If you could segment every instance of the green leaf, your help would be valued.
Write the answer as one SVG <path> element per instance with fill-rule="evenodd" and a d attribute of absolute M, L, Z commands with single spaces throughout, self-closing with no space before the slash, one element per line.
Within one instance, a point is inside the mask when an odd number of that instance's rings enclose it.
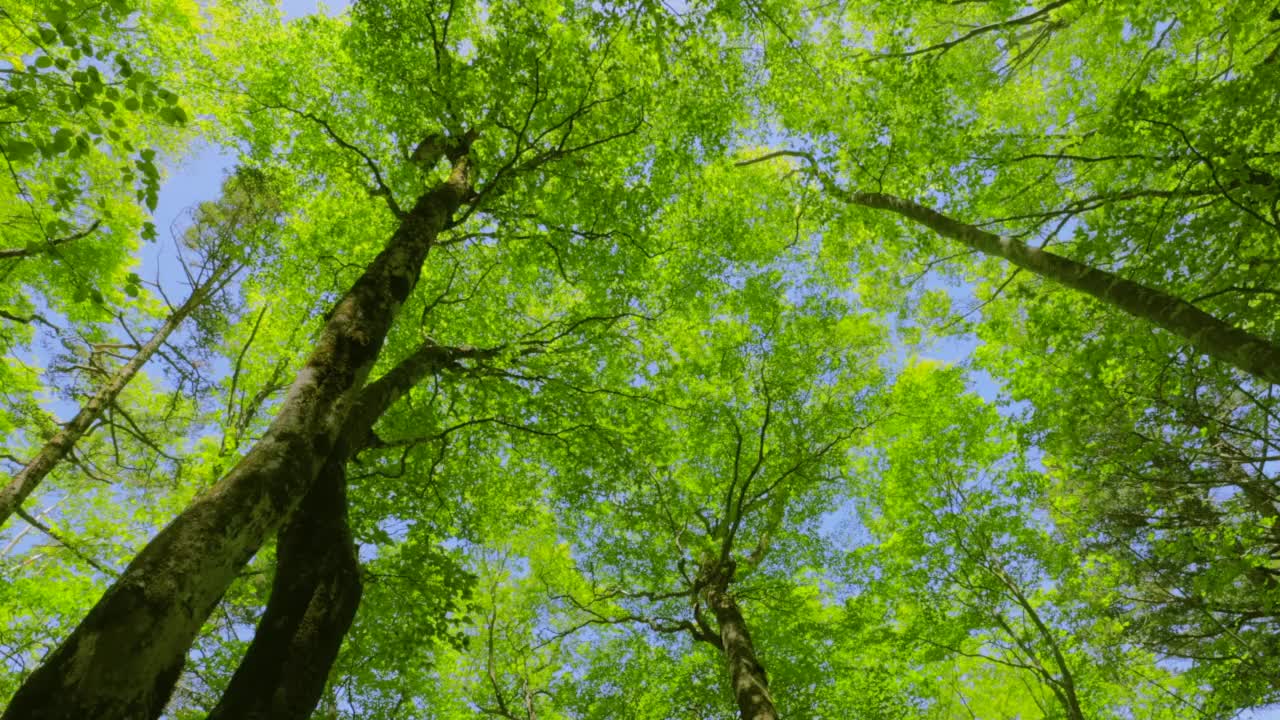
<path fill-rule="evenodd" d="M 9 140 L 5 147 L 6 153 L 11 160 L 16 162 L 24 160 L 30 157 L 36 153 L 37 147 L 32 143 L 22 140 Z"/>
<path fill-rule="evenodd" d="M 53 152 L 58 154 L 68 151 L 73 145 L 74 137 L 71 131 L 66 128 L 60 128 L 54 133 L 53 141 L 50 146 Z"/>

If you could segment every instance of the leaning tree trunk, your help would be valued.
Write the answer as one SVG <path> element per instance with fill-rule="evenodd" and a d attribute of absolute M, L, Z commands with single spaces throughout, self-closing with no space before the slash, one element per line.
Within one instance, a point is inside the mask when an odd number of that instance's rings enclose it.
<path fill-rule="evenodd" d="M 497 350 L 462 347 L 441 347 L 428 342 L 365 388 L 315 485 L 278 535 L 276 573 L 268 602 L 251 644 L 208 720 L 308 720 L 321 700 L 330 670 L 357 610 L 362 589 L 359 568 L 346 516 L 345 463 L 371 436 L 372 427 L 382 414 L 425 376 L 457 366 L 458 360 L 490 358 Z"/>
<path fill-rule="evenodd" d="M 332 450 L 398 310 L 413 289 L 432 243 L 470 193 L 467 154 L 463 147 L 448 179 L 419 198 L 384 248 L 333 309 L 308 360 L 295 379 L 268 430 L 239 463 L 211 489 L 200 496 L 142 550 L 68 638 L 24 681 L 2 718 L 6 720 L 148 720 L 161 714 L 200 627 L 242 567 L 306 496 Z"/>
<path fill-rule="evenodd" d="M 362 592 L 359 566 L 346 516 L 344 459 L 333 458 L 324 468 L 313 487 L 279 535 L 277 547 L 277 567 L 269 601 L 252 643 L 208 720 L 308 720 L 322 697 L 330 669 L 337 657 L 343 639 L 354 618 Z"/>
<path fill-rule="evenodd" d="M 727 588 L 716 585 L 707 589 L 707 602 L 716 618 L 725 657 L 729 667 L 733 691 L 740 711 L 741 720 L 777 720 L 778 714 L 769 691 L 766 673 L 757 656 L 744 618 L 734 598 Z"/>
<path fill-rule="evenodd" d="M 1058 255 L 1034 248 L 1016 240 L 991 233 L 949 217 L 913 201 L 882 193 L 837 191 L 837 196 L 849 204 L 890 211 L 914 221 L 986 255 L 1003 258 L 1014 265 L 1057 283 L 1085 293 L 1096 299 L 1156 325 L 1186 340 L 1199 352 L 1233 366 L 1269 383 L 1280 384 L 1280 344 L 1236 327 L 1168 293 Z"/>
<path fill-rule="evenodd" d="M 194 288 L 187 300 L 172 313 L 146 343 L 142 345 L 124 366 L 120 367 L 71 420 L 62 427 L 10 481 L 6 486 L 0 489 L 0 529 L 42 481 L 74 447 L 137 374 L 189 315 L 219 289 L 231 268 L 224 265 L 218 269 L 202 284 Z"/>

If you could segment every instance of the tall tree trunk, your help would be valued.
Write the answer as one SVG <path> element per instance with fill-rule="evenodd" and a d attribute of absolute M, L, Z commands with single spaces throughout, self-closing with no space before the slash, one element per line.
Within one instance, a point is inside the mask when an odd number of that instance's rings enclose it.
<path fill-rule="evenodd" d="M 807 152 L 783 150 L 736 163 L 745 166 L 782 156 L 798 157 L 808 162 L 812 173 L 830 195 L 848 204 L 889 211 L 928 227 L 940 235 L 957 241 L 985 255 L 1003 258 L 1016 266 L 1057 283 L 1085 293 L 1098 300 L 1158 326 L 1186 340 L 1200 353 L 1224 362 L 1269 383 L 1280 384 L 1280 343 L 1238 328 L 1168 293 L 1058 255 L 1034 248 L 1011 238 L 1003 237 L 959 221 L 913 201 L 884 193 L 849 191 L 840 188 L 830 175 L 822 171 L 816 159 Z"/>
<path fill-rule="evenodd" d="M 230 272 L 230 267 L 225 265 L 214 271 L 206 281 L 193 289 L 188 299 L 172 313 L 146 343 L 141 346 L 127 363 L 118 369 L 97 392 L 37 453 L 0 491 L 0 529 L 42 481 L 74 447 L 137 374 L 189 315 L 223 285 Z"/>
<path fill-rule="evenodd" d="M 345 466 L 348 460 L 371 436 L 372 427 L 385 411 L 426 376 L 455 366 L 463 358 L 483 359 L 497 352 L 467 347 L 442 347 L 428 341 L 364 390 L 316 484 L 278 535 L 276 573 L 267 607 L 257 627 L 253 641 L 208 720 L 268 719 L 307 720 L 319 704 L 333 663 L 356 612 L 362 590 L 358 563 L 346 517 Z"/>
<path fill-rule="evenodd" d="M 1003 258 L 1014 265 L 1057 283 L 1085 293 L 1098 300 L 1158 326 L 1186 340 L 1199 352 L 1233 366 L 1269 383 L 1280 384 L 1280 344 L 1238 328 L 1168 293 L 1058 255 L 1034 248 L 1016 240 L 1000 236 L 956 220 L 915 202 L 881 193 L 835 191 L 838 197 L 850 204 L 893 212 L 914 221 L 986 255 Z M 835 184 L 824 178 L 830 191 Z"/>
<path fill-rule="evenodd" d="M 330 669 L 337 657 L 343 639 L 354 618 L 362 592 L 359 567 L 346 517 L 344 459 L 334 459 L 326 464 L 313 487 L 279 535 L 277 547 L 277 568 L 268 604 L 252 643 L 208 720 L 308 720 L 322 697 Z"/>
<path fill-rule="evenodd" d="M 20 687 L 2 718 L 6 720 L 148 720 L 161 714 L 198 630 L 242 567 L 306 496 L 331 452 L 398 310 L 413 289 L 433 240 L 471 193 L 466 148 L 462 148 L 448 179 L 421 197 L 405 216 L 386 246 L 333 309 L 308 360 L 298 374 L 268 430 L 240 462 L 212 488 L 200 496 L 141 551 L 75 630 Z"/>
<path fill-rule="evenodd" d="M 766 673 L 758 659 L 744 618 L 734 598 L 727 588 L 717 584 L 707 589 L 707 602 L 716 618 L 725 657 L 729 666 L 731 682 L 742 720 L 777 720 L 778 715 L 769 692 Z"/>

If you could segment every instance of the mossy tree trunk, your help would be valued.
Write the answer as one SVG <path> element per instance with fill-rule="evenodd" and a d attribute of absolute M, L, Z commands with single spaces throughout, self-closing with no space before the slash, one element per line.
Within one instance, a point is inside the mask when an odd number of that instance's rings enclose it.
<path fill-rule="evenodd" d="M 420 197 L 413 208 L 403 215 L 390 240 L 348 292 L 335 305 L 309 357 L 295 379 L 269 429 L 232 470 L 179 515 L 140 552 L 74 631 L 18 689 L 2 720 L 144 720 L 158 717 L 168 700 L 193 640 L 220 598 L 248 560 L 306 497 L 333 451 L 399 308 L 414 288 L 431 245 L 471 193 L 467 152 L 458 152 L 450 177 Z"/>

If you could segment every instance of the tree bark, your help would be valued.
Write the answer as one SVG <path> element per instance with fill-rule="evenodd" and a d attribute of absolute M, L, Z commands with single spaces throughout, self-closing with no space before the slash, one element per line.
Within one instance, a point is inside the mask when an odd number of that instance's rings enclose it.
<path fill-rule="evenodd" d="M 144 720 L 160 716 L 182 668 L 186 655 L 201 626 L 242 567 L 306 496 L 332 451 L 399 308 L 413 290 L 431 244 L 471 193 L 466 147 L 458 155 L 449 178 L 419 198 L 413 209 L 405 214 L 388 243 L 332 311 L 307 362 L 299 372 L 267 432 L 225 477 L 195 500 L 139 553 L 75 630 L 18 689 L 2 720 Z"/>
<path fill-rule="evenodd" d="M 359 567 L 346 517 L 345 466 L 352 454 L 362 448 L 380 416 L 424 377 L 456 366 L 462 358 L 480 359 L 492 356 L 497 351 L 464 347 L 443 347 L 427 341 L 383 376 L 366 386 L 317 482 L 278 536 L 276 573 L 267 606 L 250 646 L 208 720 L 308 720 L 322 698 L 328 675 L 357 610 L 362 591 Z"/>
<path fill-rule="evenodd" d="M 37 453 L 0 491 L 0 529 L 42 481 L 73 448 L 169 337 L 197 307 L 222 285 L 231 270 L 227 265 L 213 272 L 207 281 L 193 289 L 190 295 L 164 322 L 161 326 L 124 366 L 120 367 L 98 391 Z"/>
<path fill-rule="evenodd" d="M 308 720 L 322 697 L 330 669 L 356 613 L 362 592 L 359 566 L 346 516 L 344 459 L 327 462 L 311 491 L 279 534 L 277 548 L 277 568 L 268 604 L 249 648 L 208 720 Z"/>
<path fill-rule="evenodd" d="M 966 224 L 913 201 L 884 193 L 849 191 L 840 188 L 830 175 L 822 171 L 818 162 L 809 152 L 782 150 L 736 163 L 740 167 L 784 156 L 801 158 L 809 163 L 811 171 L 830 195 L 848 204 L 889 211 L 923 225 L 978 252 L 1006 260 L 1018 267 L 1081 292 L 1134 316 L 1150 322 L 1188 341 L 1198 352 L 1226 363 L 1269 383 L 1280 384 L 1280 342 L 1245 331 L 1198 308 L 1191 303 L 1160 290 L 1084 264 Z"/>
<path fill-rule="evenodd" d="M 758 659 L 744 618 L 735 600 L 726 587 L 713 586 L 707 589 L 707 601 L 717 620 L 724 654 L 729 666 L 732 687 L 742 720 L 775 720 L 779 717 L 769 692 L 766 673 Z"/>
<path fill-rule="evenodd" d="M 1186 340 L 1199 352 L 1226 363 L 1269 383 L 1280 384 L 1280 344 L 1236 327 L 1168 293 L 1064 257 L 1037 249 L 1010 238 L 1000 236 L 958 221 L 913 201 L 881 193 L 837 191 L 836 195 L 847 203 L 892 212 L 914 221 L 986 255 L 1003 258 L 1018 267 L 1060 284 L 1085 293 L 1098 300 L 1158 326 Z M 824 178 L 830 190 L 833 184 Z"/>

